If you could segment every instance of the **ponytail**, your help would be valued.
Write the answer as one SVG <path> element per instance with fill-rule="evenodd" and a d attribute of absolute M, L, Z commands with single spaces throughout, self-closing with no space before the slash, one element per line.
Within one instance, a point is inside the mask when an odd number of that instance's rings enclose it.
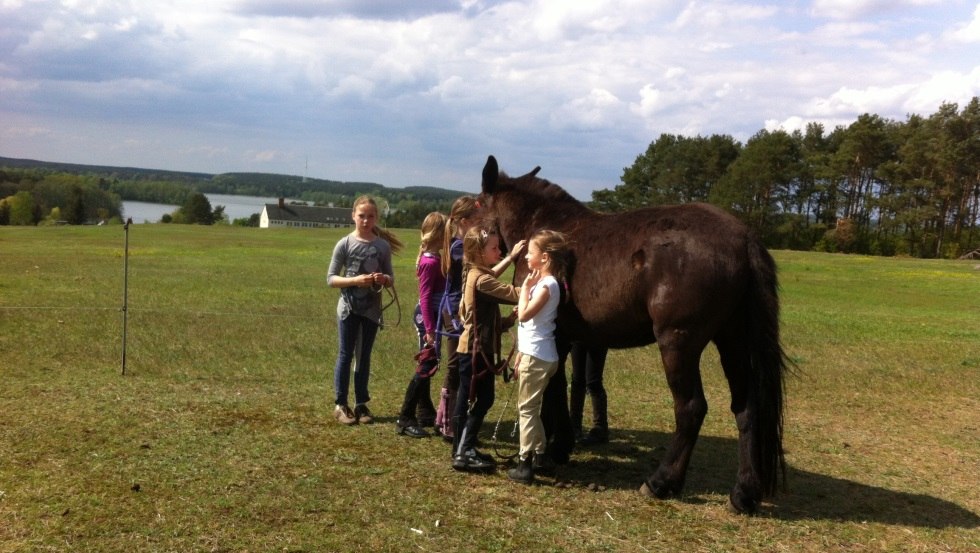
<path fill-rule="evenodd" d="M 374 234 L 388 242 L 391 248 L 393 254 L 397 254 L 404 246 L 403 242 L 392 232 L 375 225 L 373 230 Z M 368 195 L 362 195 L 353 202 L 352 211 L 356 210 L 358 206 L 365 203 L 370 205 L 374 208 L 376 216 L 378 213 L 378 207 L 376 201 Z"/>
<path fill-rule="evenodd" d="M 441 260 L 442 272 L 444 276 L 448 276 L 452 262 L 451 255 L 451 245 L 459 230 L 459 221 L 464 218 L 472 218 L 479 210 L 476 199 L 471 196 L 465 195 L 456 199 L 453 204 L 445 225 L 445 229 L 443 255 Z"/>

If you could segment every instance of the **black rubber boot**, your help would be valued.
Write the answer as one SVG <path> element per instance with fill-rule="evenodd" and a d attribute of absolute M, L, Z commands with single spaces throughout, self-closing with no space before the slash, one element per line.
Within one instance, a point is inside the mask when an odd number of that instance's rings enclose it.
<path fill-rule="evenodd" d="M 512 480 L 527 485 L 534 483 L 533 452 L 525 458 L 520 458 L 516 466 L 508 471 L 508 478 Z"/>

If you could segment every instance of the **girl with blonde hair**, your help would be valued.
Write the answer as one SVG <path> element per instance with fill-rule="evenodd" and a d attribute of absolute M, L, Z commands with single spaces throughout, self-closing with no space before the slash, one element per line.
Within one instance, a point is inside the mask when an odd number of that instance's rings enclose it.
<path fill-rule="evenodd" d="M 415 311 L 415 322 L 419 337 L 420 356 L 428 347 L 434 351 L 438 337 L 436 330 L 438 311 L 444 292 L 446 279 L 441 270 L 441 253 L 447 217 L 440 212 L 431 212 L 426 217 L 421 227 L 420 245 L 416 265 L 419 293 L 419 302 Z M 416 371 L 408 385 L 403 403 L 396 424 L 396 428 L 399 434 L 417 438 L 429 437 L 429 433 L 424 429 L 425 421 L 421 419 L 428 413 L 430 426 L 435 412 L 430 393 L 430 378 L 437 368 L 439 360 L 434 354 L 429 358 L 425 358 Z"/>

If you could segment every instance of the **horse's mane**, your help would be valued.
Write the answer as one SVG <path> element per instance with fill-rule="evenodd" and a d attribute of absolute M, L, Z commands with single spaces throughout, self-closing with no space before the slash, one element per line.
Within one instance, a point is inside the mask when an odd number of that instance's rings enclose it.
<path fill-rule="evenodd" d="M 498 191 L 508 191 L 533 196 L 543 202 L 548 202 L 548 205 L 561 204 L 563 208 L 574 207 L 587 210 L 586 206 L 558 185 L 547 180 L 537 177 L 536 170 L 528 174 L 520 177 L 512 178 L 502 171 L 498 183 Z"/>

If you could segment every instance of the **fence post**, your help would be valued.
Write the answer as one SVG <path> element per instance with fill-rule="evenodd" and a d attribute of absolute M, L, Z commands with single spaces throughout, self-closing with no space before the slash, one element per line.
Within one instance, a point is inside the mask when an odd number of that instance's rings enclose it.
<path fill-rule="evenodd" d="M 132 223 L 132 218 L 128 218 L 123 228 L 125 232 L 124 253 L 124 273 L 123 290 L 122 313 L 123 317 L 122 334 L 122 375 L 126 374 L 127 335 L 128 309 L 128 254 L 129 228 Z"/>

